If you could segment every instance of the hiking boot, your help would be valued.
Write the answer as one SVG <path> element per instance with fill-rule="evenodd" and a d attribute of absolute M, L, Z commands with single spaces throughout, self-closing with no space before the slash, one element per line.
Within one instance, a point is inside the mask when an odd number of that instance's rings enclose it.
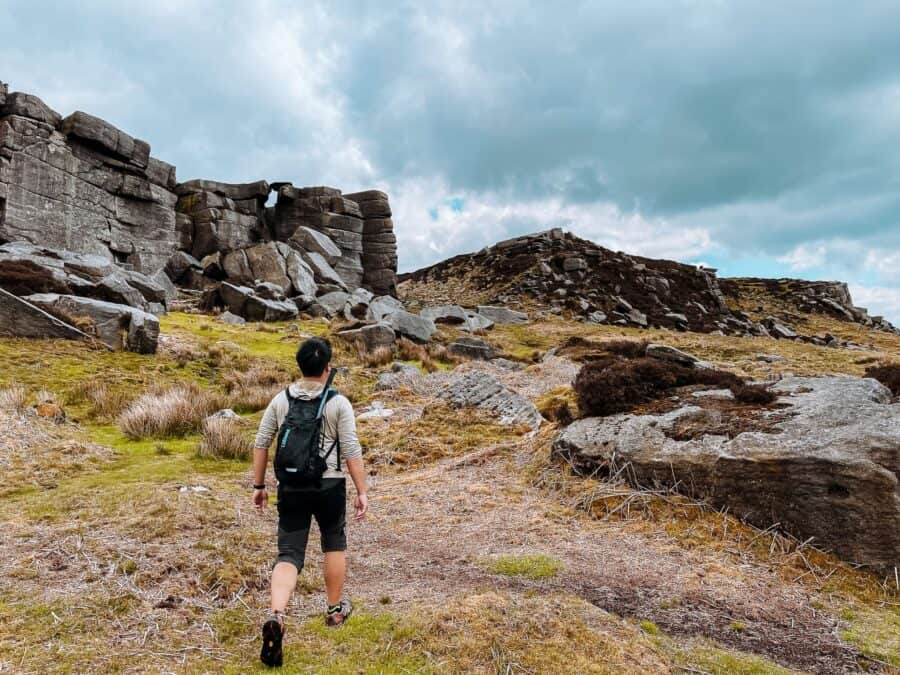
<path fill-rule="evenodd" d="M 283 659 L 282 644 L 284 632 L 283 617 L 280 613 L 274 613 L 269 616 L 273 616 L 265 622 L 262 628 L 262 647 L 260 655 L 260 660 L 266 665 L 270 667 L 282 667 Z"/>
<path fill-rule="evenodd" d="M 339 627 L 344 623 L 353 611 L 352 603 L 347 599 L 343 599 L 339 605 L 328 609 L 326 620 L 326 625 L 329 627 Z"/>

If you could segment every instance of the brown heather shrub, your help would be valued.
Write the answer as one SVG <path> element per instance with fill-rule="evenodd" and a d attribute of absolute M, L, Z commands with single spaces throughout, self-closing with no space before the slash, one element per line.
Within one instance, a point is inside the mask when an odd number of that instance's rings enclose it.
<path fill-rule="evenodd" d="M 900 363 L 895 362 L 870 367 L 865 370 L 865 377 L 876 379 L 888 388 L 894 396 L 900 396 Z"/>
<path fill-rule="evenodd" d="M 202 422 L 202 435 L 197 452 L 199 457 L 207 459 L 225 459 L 248 460 L 252 452 L 252 442 L 248 437 L 240 421 L 221 417 L 209 417 Z"/>
<path fill-rule="evenodd" d="M 627 359 L 619 357 L 610 357 L 591 361 L 583 366 L 576 377 L 574 385 L 580 411 L 583 416 L 603 416 L 627 411 L 641 404 L 662 398 L 671 389 L 684 386 L 701 384 L 732 389 L 736 399 L 741 403 L 763 404 L 773 402 L 774 395 L 763 387 L 745 385 L 742 379 L 733 373 L 702 368 L 690 368 L 662 360 L 646 357 Z"/>
<path fill-rule="evenodd" d="M 17 385 L 0 390 L 0 409 L 18 414 L 23 413 L 27 407 L 28 394 L 25 388 L 21 386 Z"/>
<path fill-rule="evenodd" d="M 755 385 L 746 384 L 732 386 L 731 389 L 736 401 L 741 403 L 765 405 L 774 402 L 778 396 L 764 385 L 759 384 Z"/>
<path fill-rule="evenodd" d="M 125 435 L 132 439 L 153 438 L 161 439 L 185 435 L 198 430 L 202 422 L 208 415 L 222 407 L 221 397 L 215 393 L 201 388 L 191 383 L 177 386 L 161 392 L 148 392 L 133 401 L 121 414 L 118 419 L 118 425 Z"/>

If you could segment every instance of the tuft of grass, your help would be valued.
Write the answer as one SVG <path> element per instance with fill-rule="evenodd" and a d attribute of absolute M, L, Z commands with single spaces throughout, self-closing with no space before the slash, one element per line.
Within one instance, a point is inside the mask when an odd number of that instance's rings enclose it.
<path fill-rule="evenodd" d="M 640 628 L 646 633 L 650 635 L 655 635 L 659 634 L 660 630 L 658 626 L 653 622 L 649 620 L 642 620 L 639 624 Z"/>
<path fill-rule="evenodd" d="M 544 418 L 561 426 L 565 426 L 571 423 L 578 415 L 577 399 L 574 390 L 568 386 L 553 388 L 540 396 L 535 403 L 539 411 Z"/>
<path fill-rule="evenodd" d="M 363 347 L 360 355 L 366 366 L 372 368 L 378 368 L 390 364 L 393 360 L 393 350 L 386 346 L 382 346 L 369 353 Z"/>
<path fill-rule="evenodd" d="M 161 393 L 148 393 L 141 396 L 131 403 L 121 414 L 118 419 L 119 428 L 130 438 L 135 440 L 147 438 L 162 439 L 181 436 L 198 430 L 206 417 L 221 407 L 222 402 L 219 396 L 194 384 L 176 386 Z"/>
<path fill-rule="evenodd" d="M 17 414 L 23 413 L 27 407 L 28 397 L 27 390 L 21 386 L 12 386 L 0 390 L 0 409 Z"/>
<path fill-rule="evenodd" d="M 557 575 L 562 568 L 562 564 L 559 560 L 545 554 L 526 554 L 522 555 L 501 555 L 486 561 L 485 566 L 494 573 L 509 576 L 520 576 L 536 580 L 552 578 Z"/>
<path fill-rule="evenodd" d="M 122 387 L 115 387 L 105 380 L 92 378 L 78 384 L 67 398 L 70 403 L 86 402 L 91 406 L 90 415 L 100 420 L 112 420 L 119 416 L 130 403 L 133 397 L 129 392 Z"/>
<path fill-rule="evenodd" d="M 201 437 L 197 452 L 198 456 L 205 459 L 214 459 L 245 460 L 249 459 L 252 451 L 252 442 L 247 436 L 242 423 L 237 420 L 220 417 L 210 417 L 203 421 Z"/>

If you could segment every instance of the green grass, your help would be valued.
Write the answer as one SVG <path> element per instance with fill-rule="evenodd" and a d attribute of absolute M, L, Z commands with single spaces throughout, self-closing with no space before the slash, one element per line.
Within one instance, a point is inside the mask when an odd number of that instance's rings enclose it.
<path fill-rule="evenodd" d="M 849 623 L 849 628 L 841 632 L 841 638 L 856 645 L 865 655 L 900 668 L 900 607 L 868 608 L 857 606 L 852 608 L 847 608 L 840 613 L 842 619 Z"/>
<path fill-rule="evenodd" d="M 535 580 L 546 579 L 556 576 L 563 567 L 560 561 L 550 556 L 543 554 L 527 554 L 523 555 L 503 555 L 485 561 L 486 568 L 493 573 L 508 576 L 520 576 Z"/>

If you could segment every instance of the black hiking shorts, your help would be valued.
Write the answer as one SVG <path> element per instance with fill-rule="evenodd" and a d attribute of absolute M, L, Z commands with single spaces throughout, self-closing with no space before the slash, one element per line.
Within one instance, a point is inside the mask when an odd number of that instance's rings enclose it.
<path fill-rule="evenodd" d="M 320 488 L 303 488 L 279 487 L 277 507 L 279 516 L 278 533 L 278 555 L 276 563 L 285 562 L 293 564 L 299 573 L 303 568 L 311 521 L 315 517 L 321 536 L 321 546 L 323 552 L 345 551 L 347 547 L 345 530 L 346 518 L 346 482 L 344 478 L 325 478 Z"/>

